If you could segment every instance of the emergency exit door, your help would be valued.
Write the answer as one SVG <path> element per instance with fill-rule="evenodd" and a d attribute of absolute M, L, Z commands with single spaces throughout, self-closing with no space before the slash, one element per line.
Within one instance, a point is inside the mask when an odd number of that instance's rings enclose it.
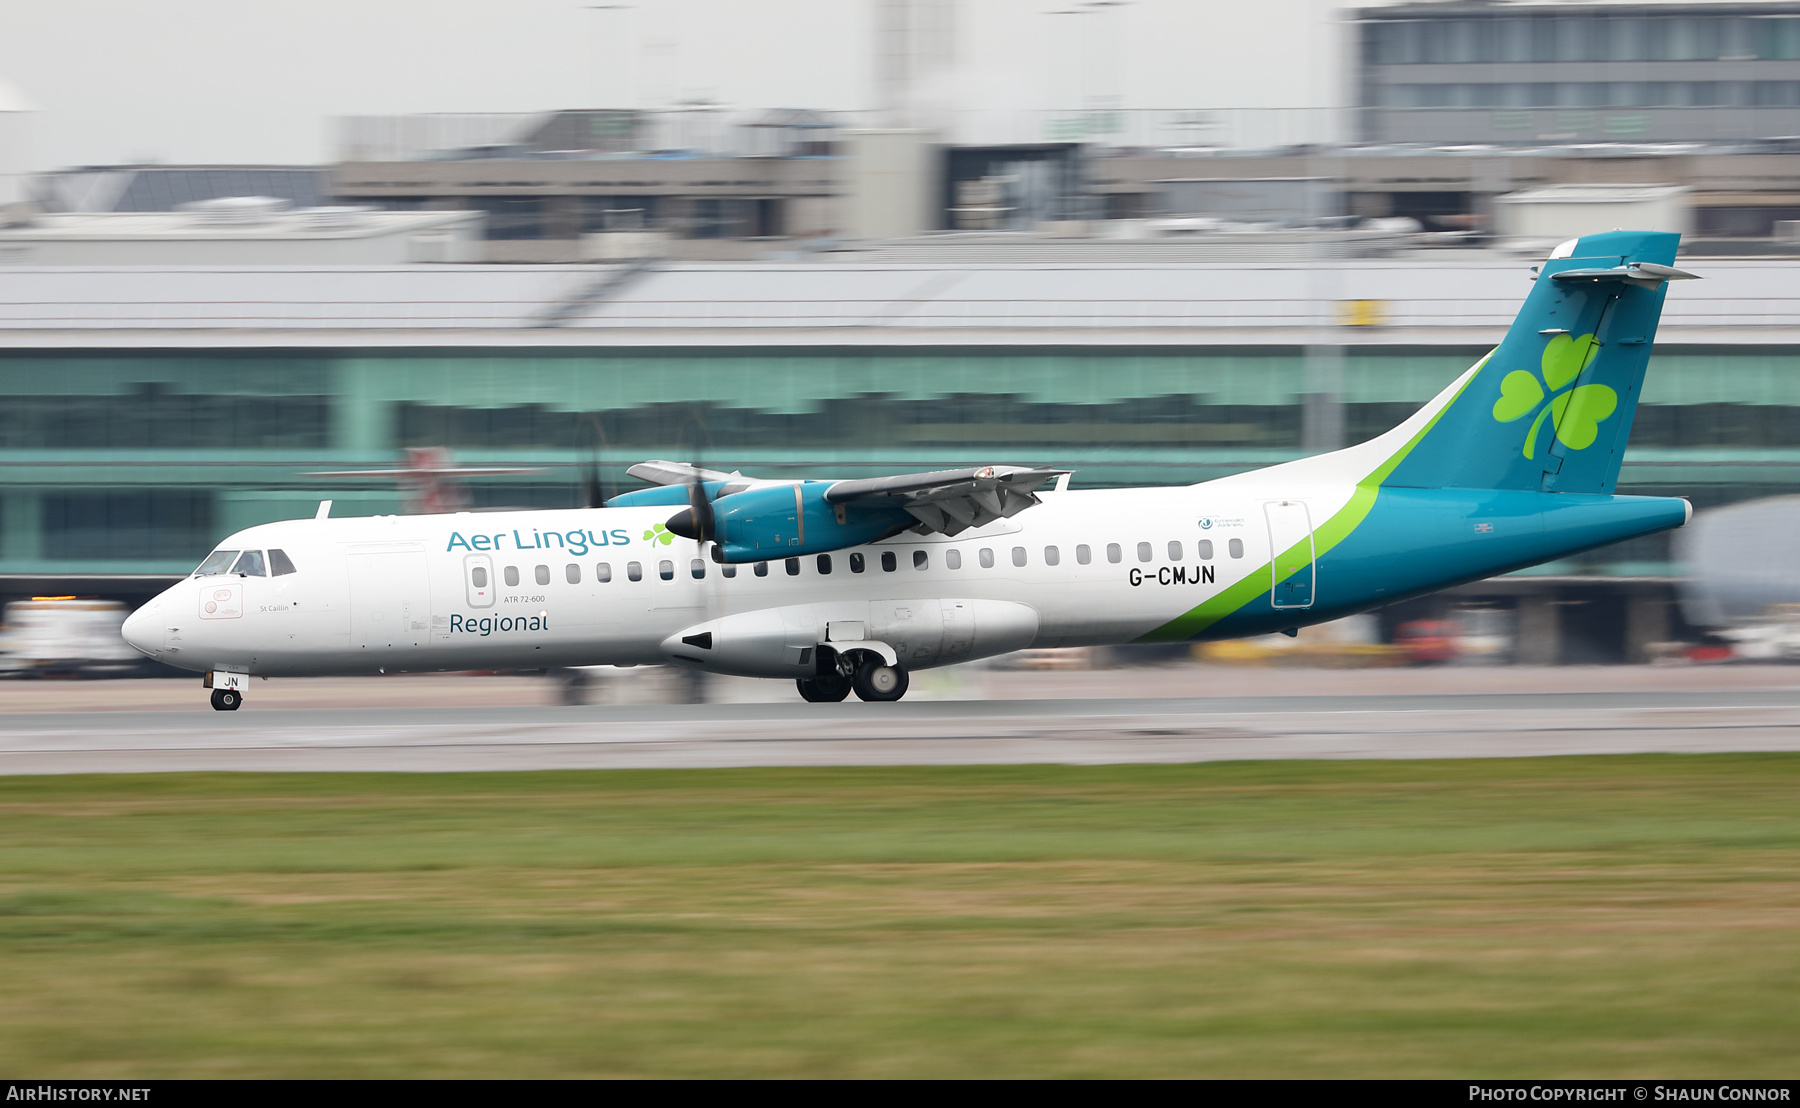
<path fill-rule="evenodd" d="M 1271 604 L 1278 609 L 1308 608 L 1313 605 L 1315 590 L 1315 545 L 1307 506 L 1299 500 L 1267 501 L 1265 511 L 1271 546 Z"/>
<path fill-rule="evenodd" d="M 429 637 L 431 605 L 426 553 L 421 550 L 353 553 L 348 557 L 351 601 L 352 648 L 372 652 L 400 651 L 426 647 Z"/>

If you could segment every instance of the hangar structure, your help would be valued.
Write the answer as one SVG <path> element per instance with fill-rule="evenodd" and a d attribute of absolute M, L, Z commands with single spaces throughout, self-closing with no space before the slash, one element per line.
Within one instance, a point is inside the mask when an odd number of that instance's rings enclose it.
<path fill-rule="evenodd" d="M 460 463 L 537 471 L 469 481 L 475 506 L 579 504 L 583 465 L 596 463 L 611 488 L 632 487 L 624 466 L 654 456 L 773 475 L 853 476 L 984 463 L 1055 464 L 1086 485 L 1191 482 L 1276 462 L 1383 432 L 1497 343 L 1530 285 L 1530 260 L 1484 251 L 1434 251 L 1376 259 L 1186 262 L 888 262 L 828 255 L 808 262 L 313 268 L 11 268 L 0 270 L 0 593 L 28 593 L 58 582 L 121 595 L 192 567 L 216 536 L 260 522 L 311 515 L 322 498 L 343 515 L 400 511 L 394 486 L 312 474 L 394 464 L 405 447 L 448 447 Z M 1620 490 L 1689 496 L 1699 508 L 1800 488 L 1800 269 L 1776 259 L 1708 259 L 1691 264 L 1706 276 L 1671 295 Z M 1553 599 L 1552 580 L 1665 581 L 1673 572 L 1666 538 L 1600 551 L 1491 593 Z"/>

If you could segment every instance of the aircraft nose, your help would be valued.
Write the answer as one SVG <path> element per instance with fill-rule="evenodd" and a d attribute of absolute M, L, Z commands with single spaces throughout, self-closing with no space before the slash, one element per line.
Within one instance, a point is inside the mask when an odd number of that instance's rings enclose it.
<path fill-rule="evenodd" d="M 130 614 L 121 626 L 121 634 L 126 643 L 141 653 L 153 657 L 160 653 L 162 644 L 157 625 L 156 610 L 161 607 L 162 597 L 157 597 Z"/>

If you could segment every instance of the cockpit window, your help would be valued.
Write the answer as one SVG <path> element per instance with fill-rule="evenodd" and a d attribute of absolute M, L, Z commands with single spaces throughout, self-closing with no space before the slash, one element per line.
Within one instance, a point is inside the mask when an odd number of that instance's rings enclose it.
<path fill-rule="evenodd" d="M 268 552 L 269 563 L 272 577 L 295 573 L 297 569 L 283 550 L 271 548 Z"/>
<path fill-rule="evenodd" d="M 263 555 L 261 551 L 255 550 L 242 552 L 231 572 L 243 576 L 267 576 Z"/>
<path fill-rule="evenodd" d="M 216 550 L 204 560 L 194 572 L 194 576 L 218 575 L 226 573 L 240 552 L 236 550 Z"/>

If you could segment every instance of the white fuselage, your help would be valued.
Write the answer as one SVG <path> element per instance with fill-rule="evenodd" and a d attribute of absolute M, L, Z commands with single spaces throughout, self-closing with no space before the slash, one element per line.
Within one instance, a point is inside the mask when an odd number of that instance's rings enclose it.
<path fill-rule="evenodd" d="M 910 668 L 926 668 L 1027 647 L 1120 643 L 1137 639 L 1254 572 L 1269 578 L 1271 539 L 1267 489 L 1229 479 L 1191 487 L 1042 493 L 1042 503 L 1014 517 L 952 538 L 908 534 L 830 553 L 726 568 L 703 556 L 700 545 L 660 531 L 672 508 L 651 507 L 302 520 L 251 527 L 220 543 L 221 550 L 282 550 L 296 571 L 280 576 L 190 576 L 132 616 L 125 636 L 144 653 L 180 667 L 271 676 L 692 662 L 669 642 L 686 630 L 727 619 L 753 636 L 770 633 L 752 614 L 776 612 L 774 634 L 799 646 L 851 637 L 888 643 Z M 1283 499 L 1320 521 L 1345 503 L 1350 487 L 1321 485 Z M 710 667 L 773 676 L 806 672 L 804 655 L 760 664 Z"/>

